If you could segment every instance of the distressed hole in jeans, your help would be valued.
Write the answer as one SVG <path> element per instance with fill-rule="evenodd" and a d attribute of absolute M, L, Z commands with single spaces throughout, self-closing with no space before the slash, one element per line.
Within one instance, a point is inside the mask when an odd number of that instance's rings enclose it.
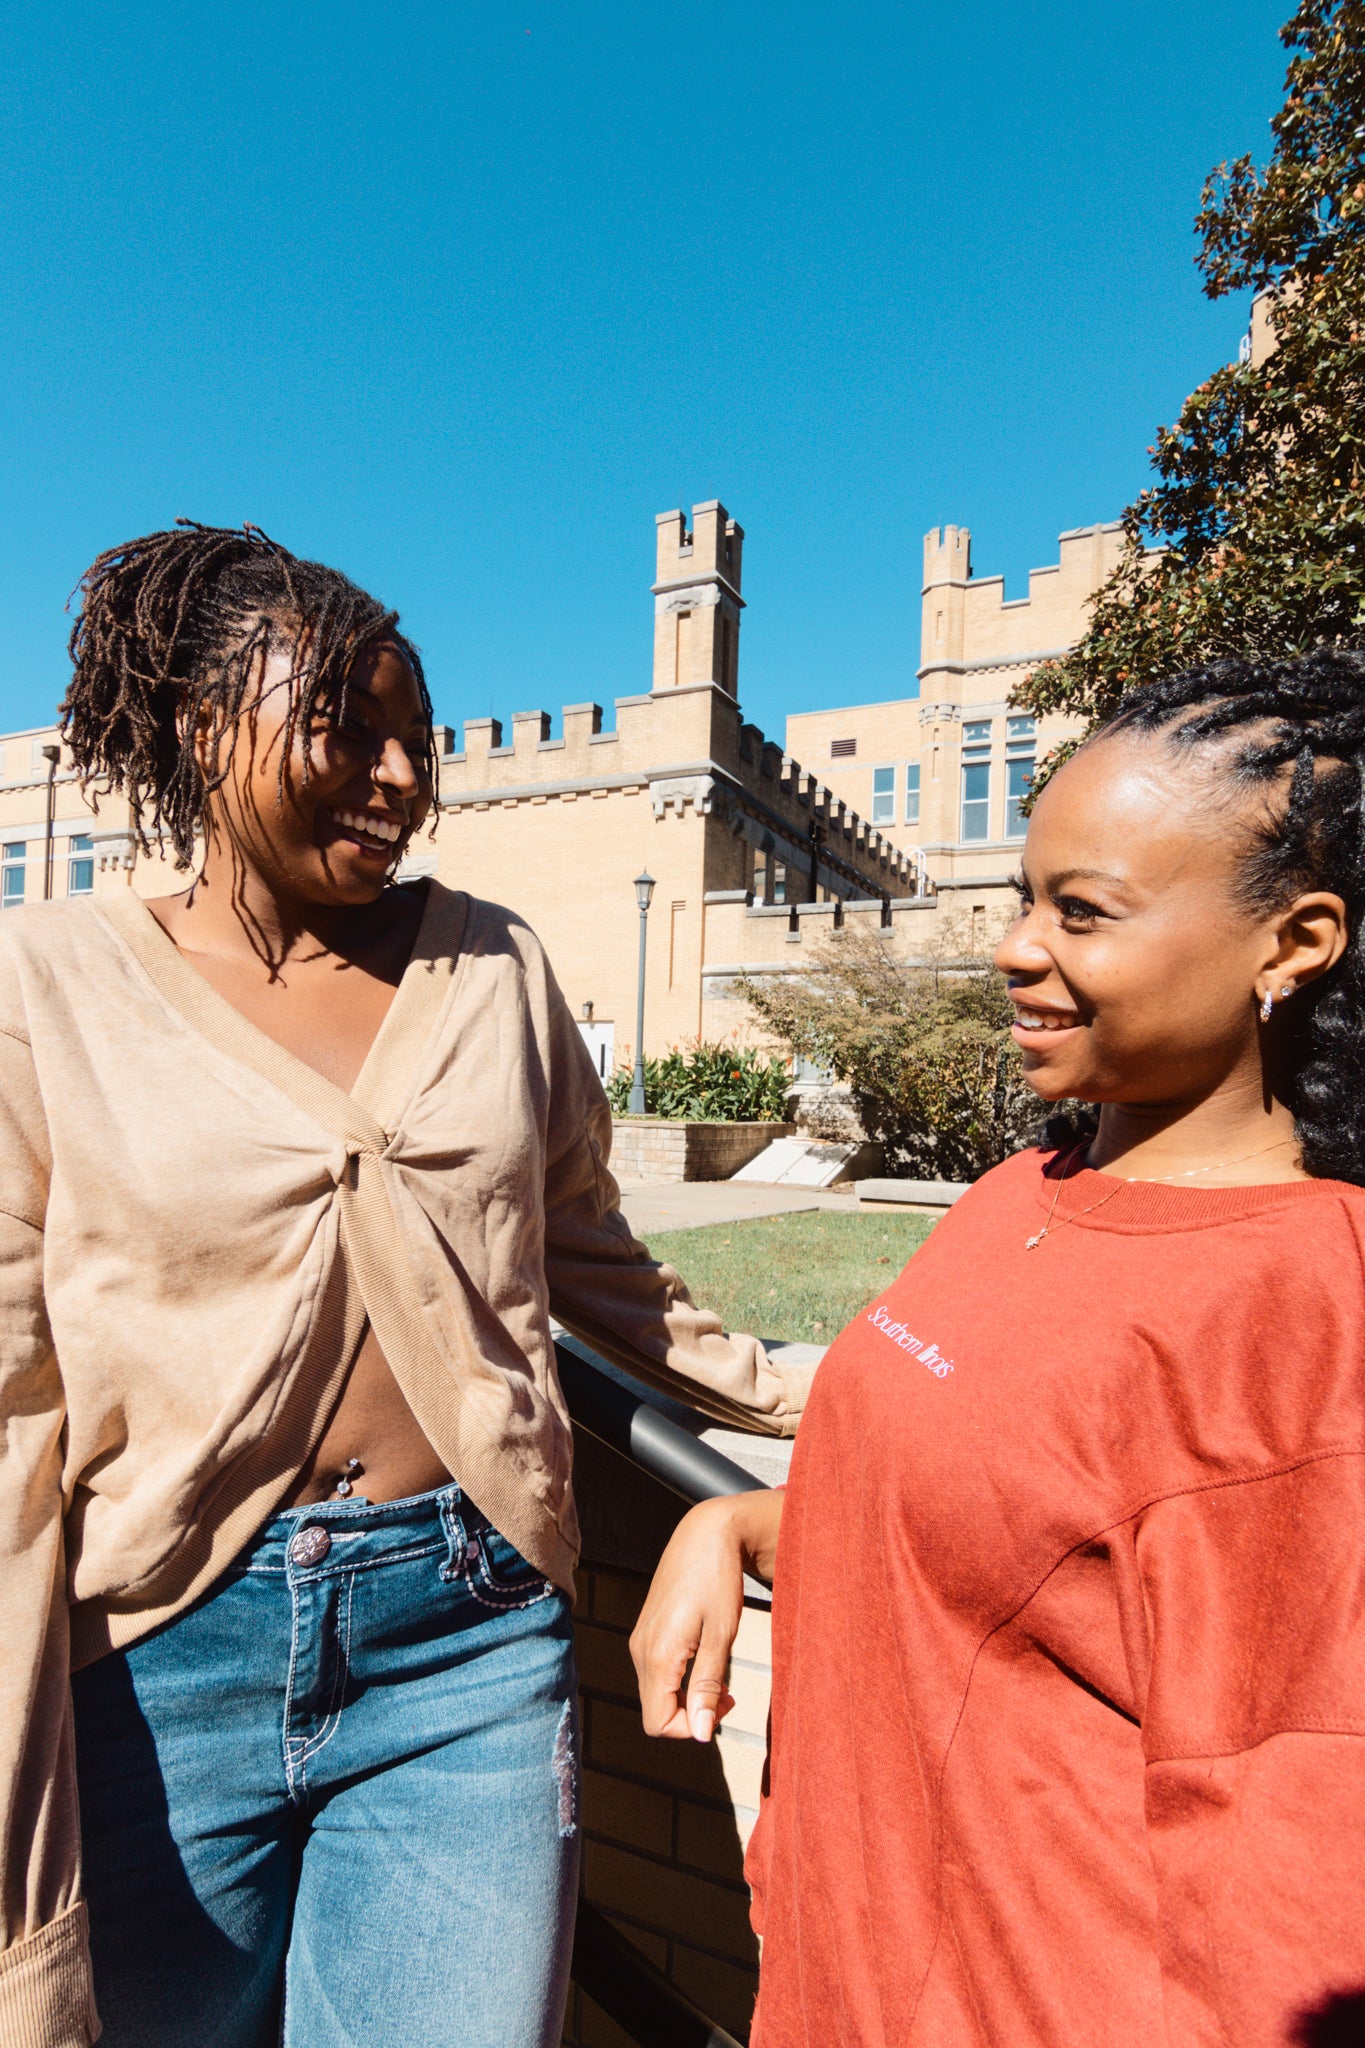
<path fill-rule="evenodd" d="M 565 1700 L 557 1730 L 552 1759 L 552 1767 L 558 1792 L 558 1828 L 561 1839 L 571 1837 L 576 1833 L 576 1783 L 573 1708 L 572 1702 Z"/>

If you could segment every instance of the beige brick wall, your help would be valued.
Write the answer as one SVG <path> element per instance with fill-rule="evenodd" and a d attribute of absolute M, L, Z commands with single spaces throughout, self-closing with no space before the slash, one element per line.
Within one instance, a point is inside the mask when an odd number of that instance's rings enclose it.
<path fill-rule="evenodd" d="M 73 860 L 93 860 L 93 895 L 100 896 L 134 887 L 141 896 L 152 897 L 184 889 L 188 878 L 157 850 L 146 856 L 136 849 L 132 833 L 132 811 L 126 799 L 81 791 L 65 749 L 54 780 L 51 893 L 53 901 L 68 896 Z M 23 847 L 24 903 L 44 901 L 46 860 L 47 764 L 38 751 L 42 745 L 59 744 L 56 725 L 0 736 L 0 846 Z M 90 850 L 72 845 L 75 837 L 92 841 Z"/>
<path fill-rule="evenodd" d="M 1006 729 L 1010 696 L 1040 657 L 1067 651 L 1082 636 L 1092 596 L 1118 559 L 1123 537 L 1117 523 L 1080 529 L 1060 536 L 1058 562 L 1030 572 L 1028 598 L 1005 600 L 1003 578 L 973 576 L 969 530 L 948 525 L 925 536 L 918 696 L 788 717 L 785 742 L 864 817 L 873 818 L 875 769 L 894 768 L 894 819 L 876 827 L 899 846 L 923 848 L 934 880 L 947 883 L 1001 875 L 1017 857 L 1018 841 L 1006 837 Z M 992 729 L 990 813 L 987 839 L 965 844 L 961 838 L 962 726 L 969 720 L 990 720 Z M 1078 729 L 1076 721 L 1053 715 L 1037 724 L 1038 757 Z M 919 768 L 919 818 L 913 825 L 906 820 L 906 768 Z M 833 759 L 833 742 L 854 740 L 856 756 Z"/>
<path fill-rule="evenodd" d="M 897 894 L 914 885 L 903 858 L 816 780 L 742 719 L 738 703 L 717 685 L 703 682 L 616 701 L 616 731 L 602 732 L 598 706 L 566 708 L 561 740 L 548 739 L 548 713 L 518 714 L 502 729 L 486 719 L 466 722 L 463 752 L 446 755 L 441 766 L 442 811 L 433 841 L 417 842 L 410 867 L 425 863 L 446 883 L 513 908 L 539 933 L 574 1014 L 591 1002 L 594 1022 L 614 1024 L 616 1062 L 626 1064 L 634 1052 L 639 925 L 632 880 L 645 867 L 657 881 L 648 922 L 644 1045 L 652 1055 L 703 1033 L 701 981 L 705 896 L 750 888 L 763 835 L 773 839 L 773 858 L 807 860 L 811 831 L 861 878 L 858 887 Z"/>
<path fill-rule="evenodd" d="M 698 2005 L 742 2041 L 747 2040 L 757 1982 L 758 1945 L 749 1924 L 742 1858 L 757 1812 L 765 1756 L 771 1658 L 770 1618 L 763 1605 L 747 1605 L 730 1668 L 736 1704 L 713 1745 L 652 1741 L 643 1734 L 627 1641 L 649 1582 L 643 1575 L 588 1565 L 580 1575 L 575 1613 L 584 1735 L 584 1893 Z M 564 2037 L 575 2048 L 626 2048 L 628 2037 L 574 1986 Z"/>
<path fill-rule="evenodd" d="M 5 865 L 23 869 L 23 902 L 34 903 L 44 900 L 48 766 L 39 748 L 58 743 L 55 725 L 20 733 L 0 736 L 0 843 L 6 848 L 23 848 L 20 858 L 7 860 Z M 106 797 L 97 816 L 91 799 L 83 795 L 66 758 L 59 763 L 54 783 L 51 895 L 59 901 L 68 894 L 72 859 L 90 857 L 72 847 L 73 836 L 87 838 L 126 830 L 129 816 L 128 804 Z M 106 857 L 102 867 L 97 854 L 94 881 L 95 894 L 126 885 L 126 869 Z"/>
<path fill-rule="evenodd" d="M 801 906 L 793 914 L 772 912 L 742 901 L 707 902 L 702 990 L 703 1035 L 758 1045 L 768 1042 L 736 990 L 736 975 L 746 969 L 754 980 L 798 974 L 812 964 L 812 955 L 836 927 L 833 906 Z M 1009 886 L 987 884 L 930 898 L 893 904 L 886 926 L 880 904 L 842 907 L 842 930 L 866 929 L 883 933 L 890 947 L 905 961 L 925 960 L 949 925 L 973 948 L 989 945 L 1017 902 Z"/>

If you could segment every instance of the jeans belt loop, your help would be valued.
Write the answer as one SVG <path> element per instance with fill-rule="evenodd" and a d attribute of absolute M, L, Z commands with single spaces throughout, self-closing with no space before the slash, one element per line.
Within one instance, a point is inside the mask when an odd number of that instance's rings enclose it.
<path fill-rule="evenodd" d="M 457 1578 L 463 1573 L 468 1545 L 467 1533 L 461 1511 L 464 1501 L 461 1490 L 456 1484 L 442 1490 L 440 1498 L 440 1516 L 446 1539 L 446 1553 L 440 1576 L 448 1582 Z"/>

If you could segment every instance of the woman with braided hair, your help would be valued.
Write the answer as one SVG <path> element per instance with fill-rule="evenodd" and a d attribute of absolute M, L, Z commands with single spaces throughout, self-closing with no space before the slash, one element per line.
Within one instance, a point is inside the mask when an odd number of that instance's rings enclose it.
<path fill-rule="evenodd" d="M 551 2048 L 560 2038 L 578 1862 L 578 1767 L 569 1607 L 576 1550 L 569 1434 L 547 1317 L 718 1416 L 782 1432 L 802 1396 L 746 1337 L 730 1338 L 628 1234 L 607 1168 L 610 1116 L 591 1062 L 534 936 L 508 911 L 394 872 L 434 801 L 432 712 L 419 658 L 393 614 L 335 571 L 294 557 L 256 531 L 181 526 L 106 552 L 85 577 L 63 727 L 78 771 L 130 799 L 145 843 L 156 834 L 194 878 L 185 892 L 145 902 L 131 892 L 17 912 L 0 927 L 0 2043 L 17 2048 L 161 2048 Z"/>
<path fill-rule="evenodd" d="M 800 1429 L 788 1488 L 697 1508 L 678 1528 L 632 1641 L 649 1732 L 710 1737 L 747 1567 L 775 1577 L 771 1779 L 748 1859 L 764 1944 L 754 2048 L 1152 2048 L 1271 2048 L 1365 2037 L 1365 656 L 1324 652 L 1297 660 L 1223 662 L 1138 691 L 1040 792 L 1024 846 L 1019 916 L 999 948 L 1027 1077 L 1043 1100 L 1095 1108 L 980 1179 L 823 1361 Z"/>

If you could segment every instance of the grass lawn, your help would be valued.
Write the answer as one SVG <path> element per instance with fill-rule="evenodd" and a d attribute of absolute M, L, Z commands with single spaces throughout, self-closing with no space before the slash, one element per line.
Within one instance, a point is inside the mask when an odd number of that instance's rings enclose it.
<path fill-rule="evenodd" d="M 882 1292 L 926 1237 L 935 1219 L 917 1215 L 812 1211 L 650 1235 L 651 1254 L 680 1271 L 696 1302 L 720 1314 L 726 1328 L 775 1339 L 828 1343 L 869 1302 Z"/>

